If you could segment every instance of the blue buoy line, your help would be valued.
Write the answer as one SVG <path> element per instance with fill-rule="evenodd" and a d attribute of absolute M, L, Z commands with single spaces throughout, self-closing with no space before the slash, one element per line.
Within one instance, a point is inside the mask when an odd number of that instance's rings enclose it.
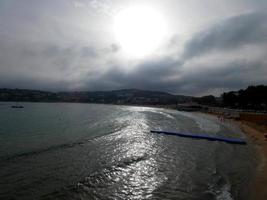
<path fill-rule="evenodd" d="M 173 135 L 175 136 L 191 138 L 198 139 L 204 139 L 212 141 L 218 141 L 225 142 L 233 144 L 239 144 L 243 145 L 247 144 L 246 141 L 238 138 L 228 138 L 217 136 L 206 135 L 200 134 L 187 134 L 175 132 L 163 131 L 152 130 L 149 132 L 153 133 L 169 135 Z"/>

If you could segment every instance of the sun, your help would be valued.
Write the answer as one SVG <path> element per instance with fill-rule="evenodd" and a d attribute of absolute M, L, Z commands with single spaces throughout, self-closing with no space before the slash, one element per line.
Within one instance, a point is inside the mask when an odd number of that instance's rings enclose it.
<path fill-rule="evenodd" d="M 138 6 L 134 7 L 130 7 L 123 9 L 116 14 L 114 18 L 114 30 L 116 38 L 122 48 L 123 51 L 130 56 L 135 57 L 143 57 L 148 55 L 154 52 L 159 46 L 163 41 L 166 35 L 166 22 L 160 12 L 158 12 L 148 7 L 141 7 Z"/>

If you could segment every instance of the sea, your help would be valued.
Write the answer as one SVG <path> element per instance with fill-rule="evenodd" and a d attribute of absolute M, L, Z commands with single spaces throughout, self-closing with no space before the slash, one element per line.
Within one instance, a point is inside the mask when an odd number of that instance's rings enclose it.
<path fill-rule="evenodd" d="M 211 116 L 199 113 L 191 113 L 168 109 L 136 106 L 127 106 L 96 104 L 68 103 L 21 103 L 25 108 L 10 108 L 15 103 L 5 102 L 0 103 L 0 200 L 29 200 L 33 199 L 48 200 L 64 199 L 69 200 L 101 199 L 116 200 L 126 199 L 133 200 L 151 199 L 184 200 L 241 200 L 249 198 L 251 185 L 256 163 L 255 154 L 251 145 L 236 145 L 215 141 L 199 140 L 174 136 L 151 133 L 150 130 L 156 130 L 173 131 L 194 134 L 205 134 L 247 139 L 238 127 L 230 123 L 222 122 Z"/>

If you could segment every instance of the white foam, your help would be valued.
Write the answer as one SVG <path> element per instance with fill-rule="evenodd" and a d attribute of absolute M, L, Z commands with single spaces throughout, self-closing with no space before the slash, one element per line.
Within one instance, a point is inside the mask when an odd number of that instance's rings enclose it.
<path fill-rule="evenodd" d="M 219 132 L 221 128 L 219 124 L 211 120 L 204 118 L 204 115 L 199 116 L 189 113 L 183 112 L 179 112 L 179 114 L 187 117 L 193 119 L 201 130 L 206 132 L 210 132 L 217 133 Z"/>

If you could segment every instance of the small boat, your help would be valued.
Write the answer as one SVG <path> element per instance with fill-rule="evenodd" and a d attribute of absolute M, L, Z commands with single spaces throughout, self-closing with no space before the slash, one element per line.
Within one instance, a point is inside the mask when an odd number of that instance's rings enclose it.
<path fill-rule="evenodd" d="M 11 108 L 24 108 L 24 106 L 18 105 L 15 105 L 11 106 Z"/>
<path fill-rule="evenodd" d="M 24 106 L 20 105 L 17 103 L 16 104 L 11 106 L 11 108 L 24 108 Z"/>

